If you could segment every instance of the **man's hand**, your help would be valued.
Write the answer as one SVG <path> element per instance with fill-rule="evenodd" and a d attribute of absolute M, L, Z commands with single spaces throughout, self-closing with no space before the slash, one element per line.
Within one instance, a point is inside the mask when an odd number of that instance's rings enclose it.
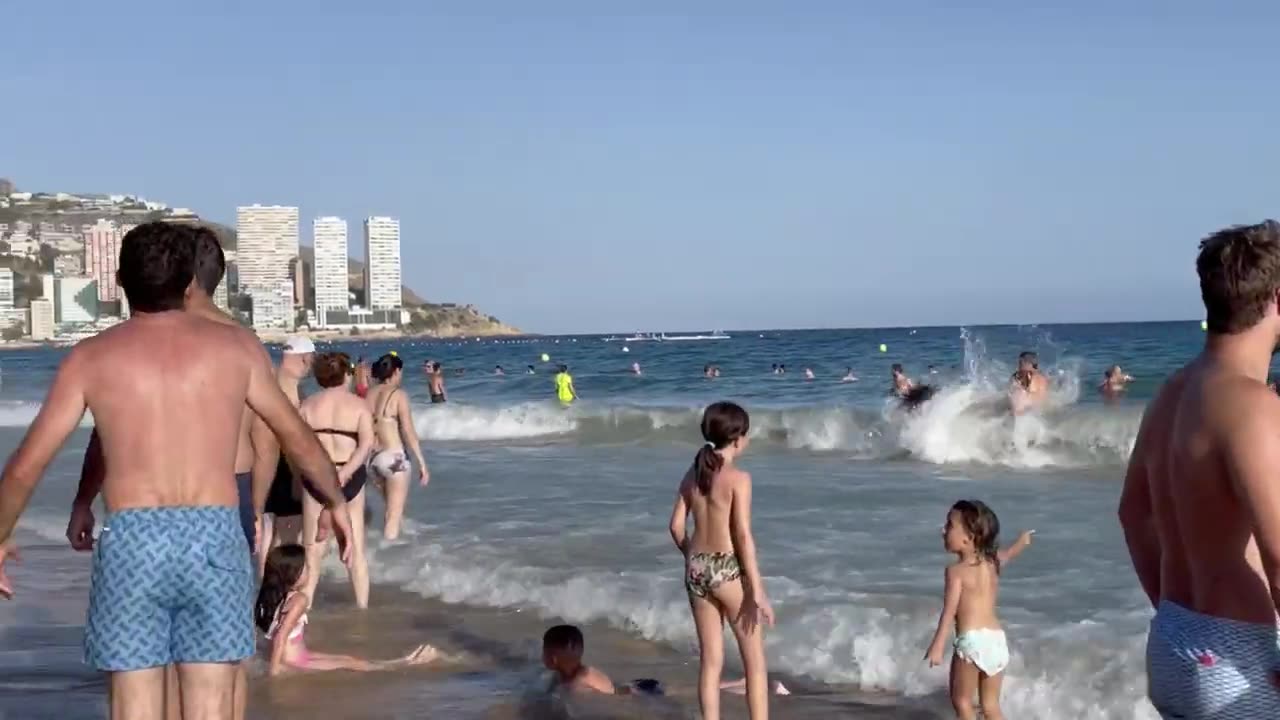
<path fill-rule="evenodd" d="M 344 503 L 330 510 L 331 522 L 338 548 L 340 559 L 347 568 L 351 568 L 352 552 L 352 545 L 351 540 L 353 536 L 350 517 L 347 504 Z"/>
<path fill-rule="evenodd" d="M 7 599 L 11 599 L 14 594 L 13 587 L 5 571 L 4 565 L 6 560 L 11 560 L 14 562 L 20 562 L 20 560 L 17 547 L 10 542 L 0 544 L 0 597 Z"/>
<path fill-rule="evenodd" d="M 72 510 L 66 532 L 66 536 L 73 550 L 84 552 L 93 550 L 94 546 L 93 532 L 95 524 L 95 517 L 92 510 L 92 506 L 87 504 L 73 504 Z"/>

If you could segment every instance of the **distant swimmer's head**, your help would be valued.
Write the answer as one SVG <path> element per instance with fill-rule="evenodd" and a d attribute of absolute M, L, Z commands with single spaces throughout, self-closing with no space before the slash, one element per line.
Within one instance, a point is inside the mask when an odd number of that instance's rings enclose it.
<path fill-rule="evenodd" d="M 895 377 L 903 375 L 905 371 L 903 365 L 899 363 L 894 363 L 891 367 L 891 374 Z"/>
<path fill-rule="evenodd" d="M 394 379 L 398 380 L 402 377 L 403 362 L 397 355 L 388 353 L 378 358 L 372 365 L 371 372 L 372 377 L 381 383 L 385 383 Z"/>
<path fill-rule="evenodd" d="M 225 254 L 214 232 L 208 228 L 196 226 L 195 231 L 195 267 L 194 271 L 195 285 L 206 295 L 211 298 L 224 277 L 226 268 Z"/>
<path fill-rule="evenodd" d="M 999 565 L 997 540 L 1000 528 L 997 516 L 986 504 L 978 500 L 962 500 L 955 503 L 948 513 L 943 535 L 945 548 L 948 552 L 959 553 L 972 552 L 978 556 L 994 563 L 998 571 Z"/>
<path fill-rule="evenodd" d="M 710 491 L 712 480 L 722 467 L 727 456 L 733 457 L 745 451 L 749 444 L 750 419 L 746 410 L 733 402 L 721 401 L 706 407 L 701 423 L 701 432 L 705 443 L 695 456 L 693 469 L 696 483 L 700 491 L 705 494 Z"/>
<path fill-rule="evenodd" d="M 1202 241 L 1196 263 L 1202 298 L 1206 311 L 1206 330 L 1214 334 L 1235 334 L 1249 330 L 1265 320 L 1270 322 L 1273 331 L 1280 337 L 1280 224 L 1272 219 L 1255 225 L 1236 226 L 1219 231 Z"/>
<path fill-rule="evenodd" d="M 557 671 L 577 669 L 581 664 L 585 648 L 584 635 L 578 627 L 570 625 L 559 625 L 551 628 L 546 631 L 543 638 L 543 663 L 546 668 Z"/>
<path fill-rule="evenodd" d="M 316 356 L 313 368 L 313 374 L 318 385 L 325 389 L 343 386 L 348 383 L 354 371 L 350 358 L 346 353 L 338 352 L 327 352 Z"/>
<path fill-rule="evenodd" d="M 186 294 L 194 280 L 196 241 L 196 227 L 182 223 L 150 222 L 138 226 L 128 232 L 123 239 L 119 256 L 117 280 L 124 293 L 133 313 L 154 313 L 183 309 Z"/>
<path fill-rule="evenodd" d="M 562 373 L 569 373 L 569 367 L 565 364 L 560 364 L 557 368 L 557 372 Z"/>
<path fill-rule="evenodd" d="M 276 616 L 279 607 L 290 593 L 301 587 L 307 581 L 306 550 L 299 544 L 282 544 L 272 549 L 267 556 L 263 576 L 254 611 L 255 624 L 264 632 L 268 631 Z"/>

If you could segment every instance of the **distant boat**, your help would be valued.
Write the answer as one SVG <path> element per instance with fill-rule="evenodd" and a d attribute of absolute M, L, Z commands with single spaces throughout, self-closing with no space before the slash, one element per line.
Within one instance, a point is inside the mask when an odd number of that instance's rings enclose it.
<path fill-rule="evenodd" d="M 669 336 L 664 333 L 660 336 L 662 341 L 690 341 L 713 340 L 725 340 L 730 339 L 730 336 L 720 331 L 714 331 L 713 333 L 705 335 L 701 334 L 691 335 L 673 335 Z"/>
<path fill-rule="evenodd" d="M 715 331 L 710 334 L 678 335 L 668 335 L 664 333 L 657 334 L 653 333 L 637 333 L 631 337 L 622 338 L 611 336 L 604 339 L 605 342 L 641 342 L 652 341 L 656 342 L 675 341 L 720 340 L 728 340 L 730 336 L 720 331 Z"/>

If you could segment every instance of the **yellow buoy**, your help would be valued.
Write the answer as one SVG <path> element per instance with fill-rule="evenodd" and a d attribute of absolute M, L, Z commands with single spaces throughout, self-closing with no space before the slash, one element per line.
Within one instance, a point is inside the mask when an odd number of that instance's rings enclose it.
<path fill-rule="evenodd" d="M 887 345 L 883 343 L 879 345 L 879 350 L 882 354 L 887 352 Z"/>
<path fill-rule="evenodd" d="M 541 356 L 541 361 L 545 363 L 550 361 L 550 357 L 548 353 L 543 353 Z"/>

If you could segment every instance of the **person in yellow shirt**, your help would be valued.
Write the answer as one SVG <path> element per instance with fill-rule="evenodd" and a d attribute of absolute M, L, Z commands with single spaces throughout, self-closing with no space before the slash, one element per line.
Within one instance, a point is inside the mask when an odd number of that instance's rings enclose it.
<path fill-rule="evenodd" d="M 573 382 L 573 377 L 569 374 L 567 366 L 562 364 L 558 367 L 558 371 L 554 378 L 555 386 L 558 399 L 563 403 L 567 405 L 571 403 L 578 398 Z"/>

